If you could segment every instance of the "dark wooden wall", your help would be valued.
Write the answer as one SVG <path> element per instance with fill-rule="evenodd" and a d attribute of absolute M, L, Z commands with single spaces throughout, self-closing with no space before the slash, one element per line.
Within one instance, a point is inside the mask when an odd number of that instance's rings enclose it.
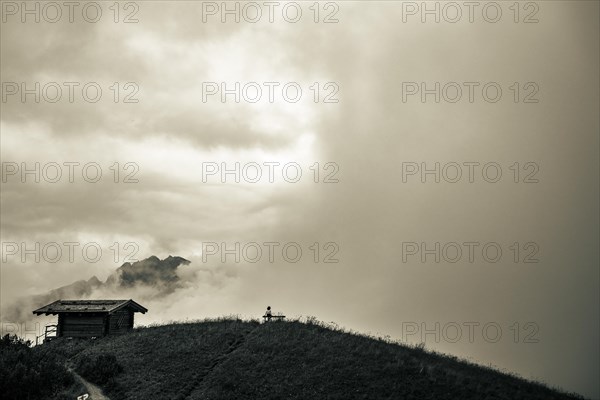
<path fill-rule="evenodd" d="M 119 334 L 127 332 L 129 329 L 133 328 L 133 317 L 134 313 L 131 311 L 126 309 L 122 309 L 113 313 L 108 316 L 108 334 Z"/>
<path fill-rule="evenodd" d="M 58 336 L 67 337 L 100 337 L 109 334 L 122 334 L 133 328 L 134 320 L 134 312 L 127 309 L 122 309 L 111 314 L 101 313 L 80 313 L 58 314 Z"/>
<path fill-rule="evenodd" d="M 105 330 L 104 327 L 104 317 L 102 314 L 82 313 L 80 314 L 59 314 L 58 323 L 58 335 L 66 337 L 98 337 L 103 336 Z"/>

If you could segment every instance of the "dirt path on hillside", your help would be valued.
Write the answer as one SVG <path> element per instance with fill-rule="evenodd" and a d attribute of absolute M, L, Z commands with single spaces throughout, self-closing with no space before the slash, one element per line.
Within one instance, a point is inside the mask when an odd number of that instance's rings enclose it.
<path fill-rule="evenodd" d="M 72 370 L 69 370 L 77 380 L 83 384 L 86 388 L 88 396 L 86 400 L 111 400 L 103 394 L 101 389 L 97 386 L 89 382 L 79 375 Z"/>

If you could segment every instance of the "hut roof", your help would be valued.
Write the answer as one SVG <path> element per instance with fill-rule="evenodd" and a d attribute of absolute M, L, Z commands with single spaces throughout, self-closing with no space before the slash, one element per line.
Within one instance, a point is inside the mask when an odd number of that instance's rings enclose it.
<path fill-rule="evenodd" d="M 148 311 L 147 309 L 134 301 L 130 299 L 128 300 L 58 300 L 54 302 L 33 311 L 33 313 L 37 315 L 46 314 L 46 315 L 63 313 L 112 313 L 123 308 L 127 307 L 132 309 L 136 312 L 140 312 L 144 313 Z"/>

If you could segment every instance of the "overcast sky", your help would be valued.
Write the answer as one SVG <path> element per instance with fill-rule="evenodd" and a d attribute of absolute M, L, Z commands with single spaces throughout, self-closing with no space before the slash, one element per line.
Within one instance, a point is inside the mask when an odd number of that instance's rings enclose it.
<path fill-rule="evenodd" d="M 312 315 L 356 331 L 391 337 L 491 365 L 592 397 L 599 398 L 599 176 L 599 9 L 597 1 L 538 1 L 510 8 L 514 2 L 480 3 L 474 8 L 429 2 L 429 10 L 439 9 L 440 23 L 421 9 L 421 2 L 346 2 L 277 4 L 270 20 L 269 8 L 239 5 L 240 21 L 221 13 L 221 3 L 138 1 L 116 11 L 109 2 L 83 7 L 57 9 L 39 2 L 40 22 L 22 10 L 20 2 L 2 2 L 1 71 L 2 244 L 1 299 L 3 307 L 18 297 L 36 294 L 95 275 L 104 280 L 134 252 L 134 258 L 181 256 L 192 262 L 178 269 L 184 287 L 165 297 L 145 304 L 150 311 L 136 320 L 142 324 L 234 314 L 258 318 L 268 306 L 291 317 Z M 240 183 L 231 172 L 222 183 L 221 168 L 233 169 L 240 162 Z M 21 176 L 23 167 L 34 171 L 39 162 L 39 184 L 34 172 Z M 77 242 L 71 261 L 66 243 Z M 103 255 L 96 262 L 94 248 L 100 247 Z M 239 82 L 239 104 L 235 100 L 235 82 Z M 298 247 L 303 255 L 293 263 Z M 422 327 L 432 331 L 422 339 Z M 262 179 L 254 179 L 259 165 Z M 439 162 L 439 184 L 434 173 Z"/>

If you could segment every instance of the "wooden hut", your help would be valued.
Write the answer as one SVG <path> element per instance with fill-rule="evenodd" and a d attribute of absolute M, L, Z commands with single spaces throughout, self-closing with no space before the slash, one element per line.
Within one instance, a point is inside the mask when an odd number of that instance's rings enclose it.
<path fill-rule="evenodd" d="M 147 313 L 147 309 L 134 301 L 130 300 L 59 300 L 33 311 L 37 315 L 58 315 L 58 322 L 56 326 L 56 337 L 98 337 L 124 333 L 134 327 L 134 312 Z"/>

